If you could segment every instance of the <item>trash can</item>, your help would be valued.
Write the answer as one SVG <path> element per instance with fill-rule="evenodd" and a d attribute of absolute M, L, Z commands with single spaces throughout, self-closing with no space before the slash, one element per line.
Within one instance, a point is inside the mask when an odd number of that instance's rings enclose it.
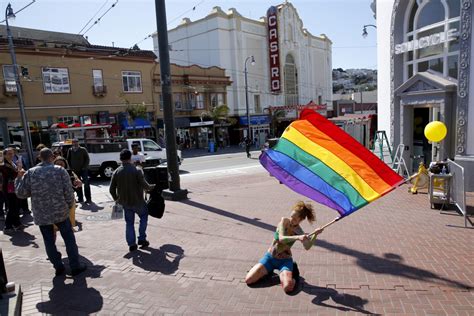
<path fill-rule="evenodd" d="M 215 145 L 214 141 L 209 141 L 209 152 L 215 152 Z"/>
<path fill-rule="evenodd" d="M 143 169 L 145 178 L 147 182 L 151 184 L 155 184 L 157 189 L 160 191 L 164 190 L 169 188 L 168 177 L 167 167 L 165 166 L 157 166 L 153 167 L 147 167 Z"/>

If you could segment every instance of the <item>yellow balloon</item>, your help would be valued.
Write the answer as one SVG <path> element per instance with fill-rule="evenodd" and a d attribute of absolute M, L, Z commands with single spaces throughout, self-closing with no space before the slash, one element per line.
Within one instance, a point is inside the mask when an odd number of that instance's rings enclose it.
<path fill-rule="evenodd" d="M 442 122 L 438 121 L 433 121 L 426 125 L 424 130 L 424 134 L 426 138 L 430 141 L 435 142 L 439 142 L 443 140 L 446 137 L 447 133 L 447 129 L 446 125 Z"/>

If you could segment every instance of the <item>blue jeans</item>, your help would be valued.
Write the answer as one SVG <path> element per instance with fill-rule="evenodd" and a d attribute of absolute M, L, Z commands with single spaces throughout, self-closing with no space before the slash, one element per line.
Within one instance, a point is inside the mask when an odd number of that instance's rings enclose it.
<path fill-rule="evenodd" d="M 82 170 L 77 174 L 80 178 L 83 183 L 84 184 L 80 187 L 76 189 L 77 197 L 78 195 L 78 200 L 82 202 L 84 200 L 84 196 L 85 194 L 86 201 L 91 201 L 91 192 L 90 188 L 88 171 L 89 170 L 86 169 Z M 83 187 L 84 189 L 84 195 L 83 192 Z"/>
<path fill-rule="evenodd" d="M 135 219 L 135 210 L 131 208 L 124 208 L 124 216 L 126 224 L 126 239 L 128 246 L 136 245 L 136 237 L 134 225 Z M 146 241 L 146 233 L 148 217 L 148 213 L 145 209 L 141 209 L 137 214 L 140 220 L 139 225 L 139 232 L 138 241 Z"/>
<path fill-rule="evenodd" d="M 70 266 L 72 270 L 78 269 L 80 267 L 79 260 L 79 256 L 78 249 L 75 238 L 74 233 L 72 229 L 71 223 L 68 216 L 68 218 L 62 222 L 54 224 L 58 227 L 65 244 Z M 55 269 L 63 268 L 64 266 L 61 257 L 61 255 L 58 251 L 55 242 L 54 229 L 52 224 L 50 225 L 40 225 L 40 230 L 42 234 L 47 254 L 49 259 L 53 265 Z"/>

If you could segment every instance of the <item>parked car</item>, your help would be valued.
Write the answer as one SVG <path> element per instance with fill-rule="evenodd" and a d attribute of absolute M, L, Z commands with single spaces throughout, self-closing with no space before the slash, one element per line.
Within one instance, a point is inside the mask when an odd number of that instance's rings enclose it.
<path fill-rule="evenodd" d="M 91 176 L 95 176 L 99 175 L 103 178 L 110 179 L 114 171 L 120 165 L 119 152 L 127 147 L 131 151 L 133 145 L 138 145 L 141 153 L 145 156 L 145 167 L 154 166 L 166 163 L 166 153 L 165 148 L 162 148 L 156 143 L 153 140 L 141 138 L 134 139 L 129 139 L 119 142 L 105 142 L 80 144 L 88 150 L 90 159 L 89 169 Z M 67 152 L 72 145 L 71 141 L 67 141 L 63 142 L 59 142 L 52 144 L 52 151 L 61 150 L 63 156 L 66 157 Z M 181 151 L 178 150 L 178 164 L 181 164 L 182 160 Z"/>

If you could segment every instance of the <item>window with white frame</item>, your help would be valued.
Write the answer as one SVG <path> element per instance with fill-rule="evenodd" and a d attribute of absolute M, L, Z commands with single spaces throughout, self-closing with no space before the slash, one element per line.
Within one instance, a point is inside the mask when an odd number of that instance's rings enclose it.
<path fill-rule="evenodd" d="M 260 95 L 254 95 L 254 103 L 255 113 L 262 113 L 262 111 L 260 103 Z"/>
<path fill-rule="evenodd" d="M 176 109 L 182 109 L 183 103 L 183 94 L 181 93 L 173 93 L 173 100 L 175 108 Z"/>
<path fill-rule="evenodd" d="M 46 93 L 58 94 L 65 93 L 70 93 L 70 84 L 68 72 L 68 68 L 42 68 L 42 72 L 44 91 Z"/>
<path fill-rule="evenodd" d="M 196 109 L 204 109 L 205 107 L 204 101 L 204 97 L 202 93 L 199 93 L 196 97 Z"/>
<path fill-rule="evenodd" d="M 420 40 L 425 42 L 427 37 L 434 36 L 430 45 L 424 45 L 425 47 L 412 50 L 404 53 L 404 79 L 406 80 L 417 73 L 429 70 L 437 72 L 443 76 L 457 79 L 458 75 L 459 59 L 459 46 L 460 20 L 460 0 L 411 0 L 410 10 L 406 16 L 404 42 Z M 435 44 L 433 39 L 443 36 L 449 32 L 456 35 L 453 40 L 446 41 L 442 43 Z"/>
<path fill-rule="evenodd" d="M 15 78 L 14 69 L 13 65 L 3 65 L 3 77 L 4 79 L 6 92 L 16 92 L 17 90 Z"/>
<path fill-rule="evenodd" d="M 124 92 L 133 93 L 140 93 L 142 92 L 142 88 L 141 73 L 138 71 L 122 71 L 123 89 Z"/>
<path fill-rule="evenodd" d="M 93 84 L 95 88 L 101 88 L 104 86 L 103 75 L 102 70 L 98 69 L 94 69 L 92 70 L 93 76 Z"/>
<path fill-rule="evenodd" d="M 224 103 L 224 94 L 222 93 L 211 93 L 210 96 L 211 102 L 211 106 L 214 107 L 225 104 Z"/>

